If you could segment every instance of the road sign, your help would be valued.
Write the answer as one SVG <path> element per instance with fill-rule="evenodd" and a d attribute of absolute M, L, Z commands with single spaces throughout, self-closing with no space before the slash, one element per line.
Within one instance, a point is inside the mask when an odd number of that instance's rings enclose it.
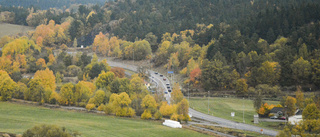
<path fill-rule="evenodd" d="M 234 117 L 235 116 L 235 112 L 231 112 L 231 116 Z"/>
<path fill-rule="evenodd" d="M 173 74 L 175 72 L 171 71 L 168 71 L 168 74 Z"/>

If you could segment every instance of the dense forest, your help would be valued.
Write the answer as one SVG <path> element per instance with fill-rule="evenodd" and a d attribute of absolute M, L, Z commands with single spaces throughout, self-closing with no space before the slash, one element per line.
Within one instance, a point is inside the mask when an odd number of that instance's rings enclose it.
<path fill-rule="evenodd" d="M 89 0 L 91 1 L 85 0 L 13 0 L 0 0 L 0 5 L 5 6 L 24 7 L 30 7 L 32 6 L 44 10 L 52 8 L 68 8 L 73 5 L 86 4 L 96 4 L 103 5 L 105 2 L 105 0 Z"/>
<path fill-rule="evenodd" d="M 93 50 L 102 55 L 113 56 L 125 59 L 132 59 L 130 49 L 140 47 L 139 51 L 144 51 L 141 57 L 135 59 L 143 59 L 153 57 L 152 62 L 157 66 L 164 66 L 184 74 L 187 78 L 185 82 L 189 83 L 192 78 L 188 78 L 193 69 L 199 68 L 203 76 L 198 75 L 197 87 L 201 87 L 207 90 L 224 90 L 235 89 L 237 79 L 244 79 L 250 88 L 262 84 L 273 86 L 288 87 L 300 85 L 305 89 L 317 89 L 320 84 L 319 79 L 319 48 L 320 26 L 319 21 L 320 17 L 320 2 L 312 0 L 268 1 L 259 0 L 255 1 L 227 1 L 217 0 L 204 2 L 189 0 L 185 1 L 153 0 L 138 0 L 134 1 L 124 0 L 106 2 L 103 6 L 96 5 L 92 6 L 80 5 L 77 11 L 66 9 L 62 10 L 53 8 L 46 10 L 41 10 L 34 7 L 25 8 L 0 6 L 1 21 L 10 23 L 27 25 L 37 27 L 45 25 L 51 20 L 56 24 L 61 24 L 65 37 L 63 41 L 47 41 L 45 35 L 41 37 L 45 46 L 52 47 L 58 47 L 62 44 L 71 47 L 76 40 L 77 45 L 93 45 Z M 147 47 L 145 52 L 140 46 L 133 46 L 138 45 L 150 45 L 153 56 Z M 274 72 L 267 75 L 261 75 L 269 71 L 265 67 L 272 67 Z M 216 72 L 210 67 L 222 67 Z M 221 74 L 232 74 L 233 71 L 235 76 L 224 76 Z M 187 66 L 194 61 L 195 67 Z M 306 68 L 298 67 L 304 62 Z M 176 64 L 166 62 L 171 59 Z M 114 44 L 101 44 L 107 41 Z M 38 36 L 33 35 L 32 38 L 36 40 Z M 265 80 L 272 75 L 273 79 Z M 222 75 L 221 79 L 215 75 Z M 176 62 L 174 56 L 178 56 Z"/>

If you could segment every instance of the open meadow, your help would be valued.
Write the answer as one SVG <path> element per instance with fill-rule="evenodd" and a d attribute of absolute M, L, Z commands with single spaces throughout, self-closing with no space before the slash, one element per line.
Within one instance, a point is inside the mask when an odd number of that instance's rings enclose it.
<path fill-rule="evenodd" d="M 27 33 L 29 31 L 33 31 L 34 29 L 34 28 L 26 26 L 18 25 L 11 24 L 5 23 L 0 23 L 0 38 L 1 38 L 6 35 L 15 35 L 19 33 Z"/>
<path fill-rule="evenodd" d="M 244 113 L 244 119 L 246 124 L 250 124 L 253 125 L 253 115 L 257 114 L 253 106 L 253 102 L 254 101 L 245 99 L 229 98 L 225 98 L 211 97 L 213 98 L 209 98 L 209 114 L 218 117 L 238 122 L 243 122 L 243 111 Z M 208 98 L 190 98 L 190 107 L 194 109 L 203 113 L 208 114 Z M 279 130 L 278 125 L 279 127 L 279 123 L 264 122 L 260 122 L 257 126 L 276 129 Z M 279 104 L 279 102 L 277 101 L 265 101 L 269 104 Z M 235 115 L 232 119 L 231 115 L 231 112 L 235 112 Z"/>
<path fill-rule="evenodd" d="M 185 129 L 175 129 L 163 126 L 161 122 L 157 122 L 149 120 L 143 120 L 131 118 L 123 118 L 89 113 L 77 112 L 63 110 L 57 109 L 51 109 L 39 106 L 32 106 L 23 104 L 19 104 L 7 102 L 0 102 L 0 132 L 5 132 L 21 134 L 28 129 L 29 129 L 36 125 L 43 124 L 52 124 L 57 125 L 61 127 L 66 127 L 68 130 L 77 131 L 81 133 L 83 137 L 91 137 L 114 136 L 128 137 L 132 136 L 134 137 L 138 136 L 141 137 L 145 136 L 149 137 L 166 136 L 182 137 L 189 136 L 194 136 L 199 137 L 207 135 L 193 131 Z"/>

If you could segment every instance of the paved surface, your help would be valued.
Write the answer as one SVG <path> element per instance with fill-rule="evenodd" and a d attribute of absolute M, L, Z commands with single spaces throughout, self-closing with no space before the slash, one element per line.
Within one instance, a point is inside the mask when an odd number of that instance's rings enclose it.
<path fill-rule="evenodd" d="M 199 112 L 193 109 L 189 108 L 189 113 L 194 117 L 201 119 L 207 120 L 207 121 L 216 123 L 226 127 L 238 129 L 243 130 L 251 131 L 260 133 L 262 128 L 264 134 L 272 136 L 275 136 L 279 133 L 276 131 L 267 129 L 255 126 L 242 123 L 238 123 L 233 121 L 228 120 L 212 116 Z M 163 88 L 165 93 L 167 91 L 167 87 L 166 84 L 171 82 L 169 80 L 169 79 L 164 76 L 160 78 L 160 74 L 155 74 L 155 72 L 151 70 L 149 70 L 147 71 L 151 74 L 150 79 L 154 80 L 157 84 Z M 118 62 L 112 61 L 109 57 L 107 60 L 109 66 L 116 67 L 120 67 L 129 70 L 133 71 L 137 71 L 137 66 L 126 64 L 120 63 L 122 62 Z M 170 103 L 170 98 L 171 96 L 169 92 L 168 94 L 164 94 L 167 101 Z M 167 79 L 166 81 L 163 81 L 163 77 Z"/>
<path fill-rule="evenodd" d="M 192 117 L 196 117 L 202 119 L 212 122 L 216 123 L 232 128 L 243 130 L 251 131 L 260 133 L 261 129 L 263 129 L 263 133 L 267 135 L 274 136 L 275 136 L 279 133 L 276 131 L 267 129 L 255 126 L 242 123 L 239 123 L 232 121 L 220 118 L 208 115 L 197 111 L 193 109 L 189 108 L 189 113 L 193 114 L 192 115 Z"/>

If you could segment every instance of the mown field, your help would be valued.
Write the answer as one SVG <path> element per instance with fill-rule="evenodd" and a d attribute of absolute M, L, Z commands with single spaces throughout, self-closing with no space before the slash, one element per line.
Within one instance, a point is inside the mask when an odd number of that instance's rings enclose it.
<path fill-rule="evenodd" d="M 33 31 L 34 29 L 34 28 L 26 26 L 18 25 L 4 23 L 0 23 L 0 38 L 1 38 L 6 35 L 15 35 L 19 33 L 27 33 L 29 31 Z"/>
<path fill-rule="evenodd" d="M 99 137 L 112 136 L 131 137 L 129 136 L 137 137 L 135 136 L 143 137 L 172 136 L 176 137 L 195 136 L 197 137 L 206 136 L 206 135 L 189 130 L 183 129 L 175 129 L 163 126 L 161 122 L 149 121 L 131 118 L 122 118 L 111 116 L 102 115 L 87 113 L 67 111 L 66 110 L 52 109 L 21 104 L 12 103 L 8 102 L 0 102 L 0 132 L 7 132 L 21 134 L 26 130 L 36 125 L 43 124 L 53 124 L 58 125 L 61 127 L 65 127 L 69 130 L 77 131 L 81 133 L 83 137 Z"/>
<path fill-rule="evenodd" d="M 239 122 L 243 122 L 243 111 L 244 113 L 244 117 L 245 123 L 249 124 L 253 124 L 253 115 L 257 114 L 253 106 L 253 102 L 254 101 L 245 99 L 229 98 L 220 98 L 212 97 L 214 98 L 209 98 L 209 114 L 218 117 Z M 208 114 L 208 98 L 190 98 L 190 107 L 203 113 Z M 256 126 L 267 127 L 277 129 L 278 129 L 279 123 L 261 122 Z M 277 101 L 265 101 L 269 104 L 279 104 L 279 102 Z M 231 112 L 235 112 L 235 116 L 232 118 L 231 116 Z"/>

